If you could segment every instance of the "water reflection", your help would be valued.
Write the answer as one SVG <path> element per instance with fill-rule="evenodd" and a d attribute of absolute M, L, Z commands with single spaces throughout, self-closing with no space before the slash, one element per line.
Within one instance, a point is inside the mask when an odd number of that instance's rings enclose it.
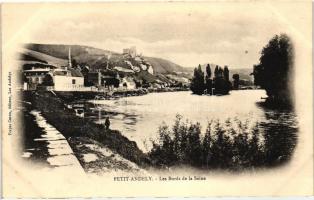
<path fill-rule="evenodd" d="M 298 128 L 297 117 L 294 111 L 288 110 L 276 109 L 276 110 L 265 107 L 262 103 L 258 103 L 257 105 L 264 110 L 265 118 L 266 120 L 260 123 L 260 126 L 264 134 L 265 157 L 264 159 L 265 165 L 274 166 L 281 164 L 285 162 L 289 161 L 295 149 L 297 142 L 297 136 Z"/>
<path fill-rule="evenodd" d="M 99 109 L 100 115 L 95 112 L 90 112 L 90 117 L 94 119 L 96 123 L 104 123 L 105 116 L 109 116 L 111 121 L 111 128 L 119 130 L 131 140 L 135 141 L 142 150 L 148 152 L 151 147 L 150 139 L 156 139 L 158 135 L 158 127 L 164 122 L 171 127 L 173 124 L 176 114 L 179 114 L 193 122 L 200 122 L 202 130 L 204 133 L 209 120 L 219 120 L 222 122 L 228 119 L 236 119 L 244 123 L 246 121 L 252 125 L 258 123 L 263 136 L 265 151 L 264 157 L 261 161 L 263 165 L 274 165 L 289 160 L 295 148 L 297 140 L 297 120 L 294 112 L 287 110 L 277 110 L 269 109 L 263 106 L 261 97 L 265 97 L 265 92 L 262 90 L 249 90 L 245 91 L 232 91 L 231 94 L 223 97 L 190 95 L 190 92 L 183 92 L 148 94 L 148 95 L 137 97 L 129 97 L 124 99 L 96 101 L 91 103 Z"/>

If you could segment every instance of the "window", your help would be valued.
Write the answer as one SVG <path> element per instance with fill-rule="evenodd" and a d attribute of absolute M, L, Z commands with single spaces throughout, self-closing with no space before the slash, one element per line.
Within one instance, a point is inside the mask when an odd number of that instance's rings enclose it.
<path fill-rule="evenodd" d="M 72 84 L 75 84 L 76 82 L 76 80 L 74 79 L 72 79 Z"/>

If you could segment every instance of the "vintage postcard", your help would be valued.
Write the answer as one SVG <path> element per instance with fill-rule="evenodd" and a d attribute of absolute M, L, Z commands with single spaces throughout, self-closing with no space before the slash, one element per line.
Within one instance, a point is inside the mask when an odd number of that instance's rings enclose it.
<path fill-rule="evenodd" d="M 57 3 L 2 4 L 1 8 L 2 142 L 2 191 L 5 198 L 33 197 L 50 198 L 85 197 L 198 197 L 223 196 L 286 196 L 313 195 L 313 119 L 312 44 L 312 1 L 262 1 L 145 2 Z"/>

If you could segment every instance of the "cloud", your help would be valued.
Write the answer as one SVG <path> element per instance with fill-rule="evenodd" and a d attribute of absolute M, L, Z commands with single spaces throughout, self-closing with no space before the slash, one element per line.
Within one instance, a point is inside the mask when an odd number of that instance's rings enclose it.
<path fill-rule="evenodd" d="M 41 19 L 37 20 L 38 24 L 37 29 L 33 31 L 33 41 L 26 42 L 56 43 L 77 44 L 88 45 L 115 51 L 120 53 L 124 47 L 136 46 L 139 51 L 148 56 L 155 56 L 169 59 L 174 62 L 184 66 L 194 66 L 200 63 L 208 62 L 212 62 L 223 65 L 224 64 L 237 67 L 249 67 L 258 62 L 259 52 L 262 48 L 272 36 L 286 30 L 272 14 L 270 11 L 260 9 L 254 10 L 249 6 L 226 6 L 222 9 L 212 4 L 207 4 L 203 8 L 200 6 L 183 7 L 179 9 L 175 7 L 165 7 L 157 5 L 154 9 L 149 10 L 145 9 L 140 10 L 138 4 L 132 4 L 128 9 L 119 7 L 104 7 L 104 10 L 96 7 L 76 10 L 75 6 L 72 10 L 68 8 L 64 11 L 61 9 L 46 15 Z M 243 53 L 248 50 L 248 55 Z"/>

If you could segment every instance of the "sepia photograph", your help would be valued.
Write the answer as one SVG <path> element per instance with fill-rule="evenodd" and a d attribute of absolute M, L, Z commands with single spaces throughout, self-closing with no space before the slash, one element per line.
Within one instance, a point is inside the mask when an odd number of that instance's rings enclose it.
<path fill-rule="evenodd" d="M 210 1 L 206 2 L 127 2 L 3 4 L 1 13 L 2 45 L 2 113 L 3 191 L 4 197 L 133 197 L 148 196 L 155 197 L 262 196 L 313 195 L 313 145 L 312 18 L 311 1 Z"/>

